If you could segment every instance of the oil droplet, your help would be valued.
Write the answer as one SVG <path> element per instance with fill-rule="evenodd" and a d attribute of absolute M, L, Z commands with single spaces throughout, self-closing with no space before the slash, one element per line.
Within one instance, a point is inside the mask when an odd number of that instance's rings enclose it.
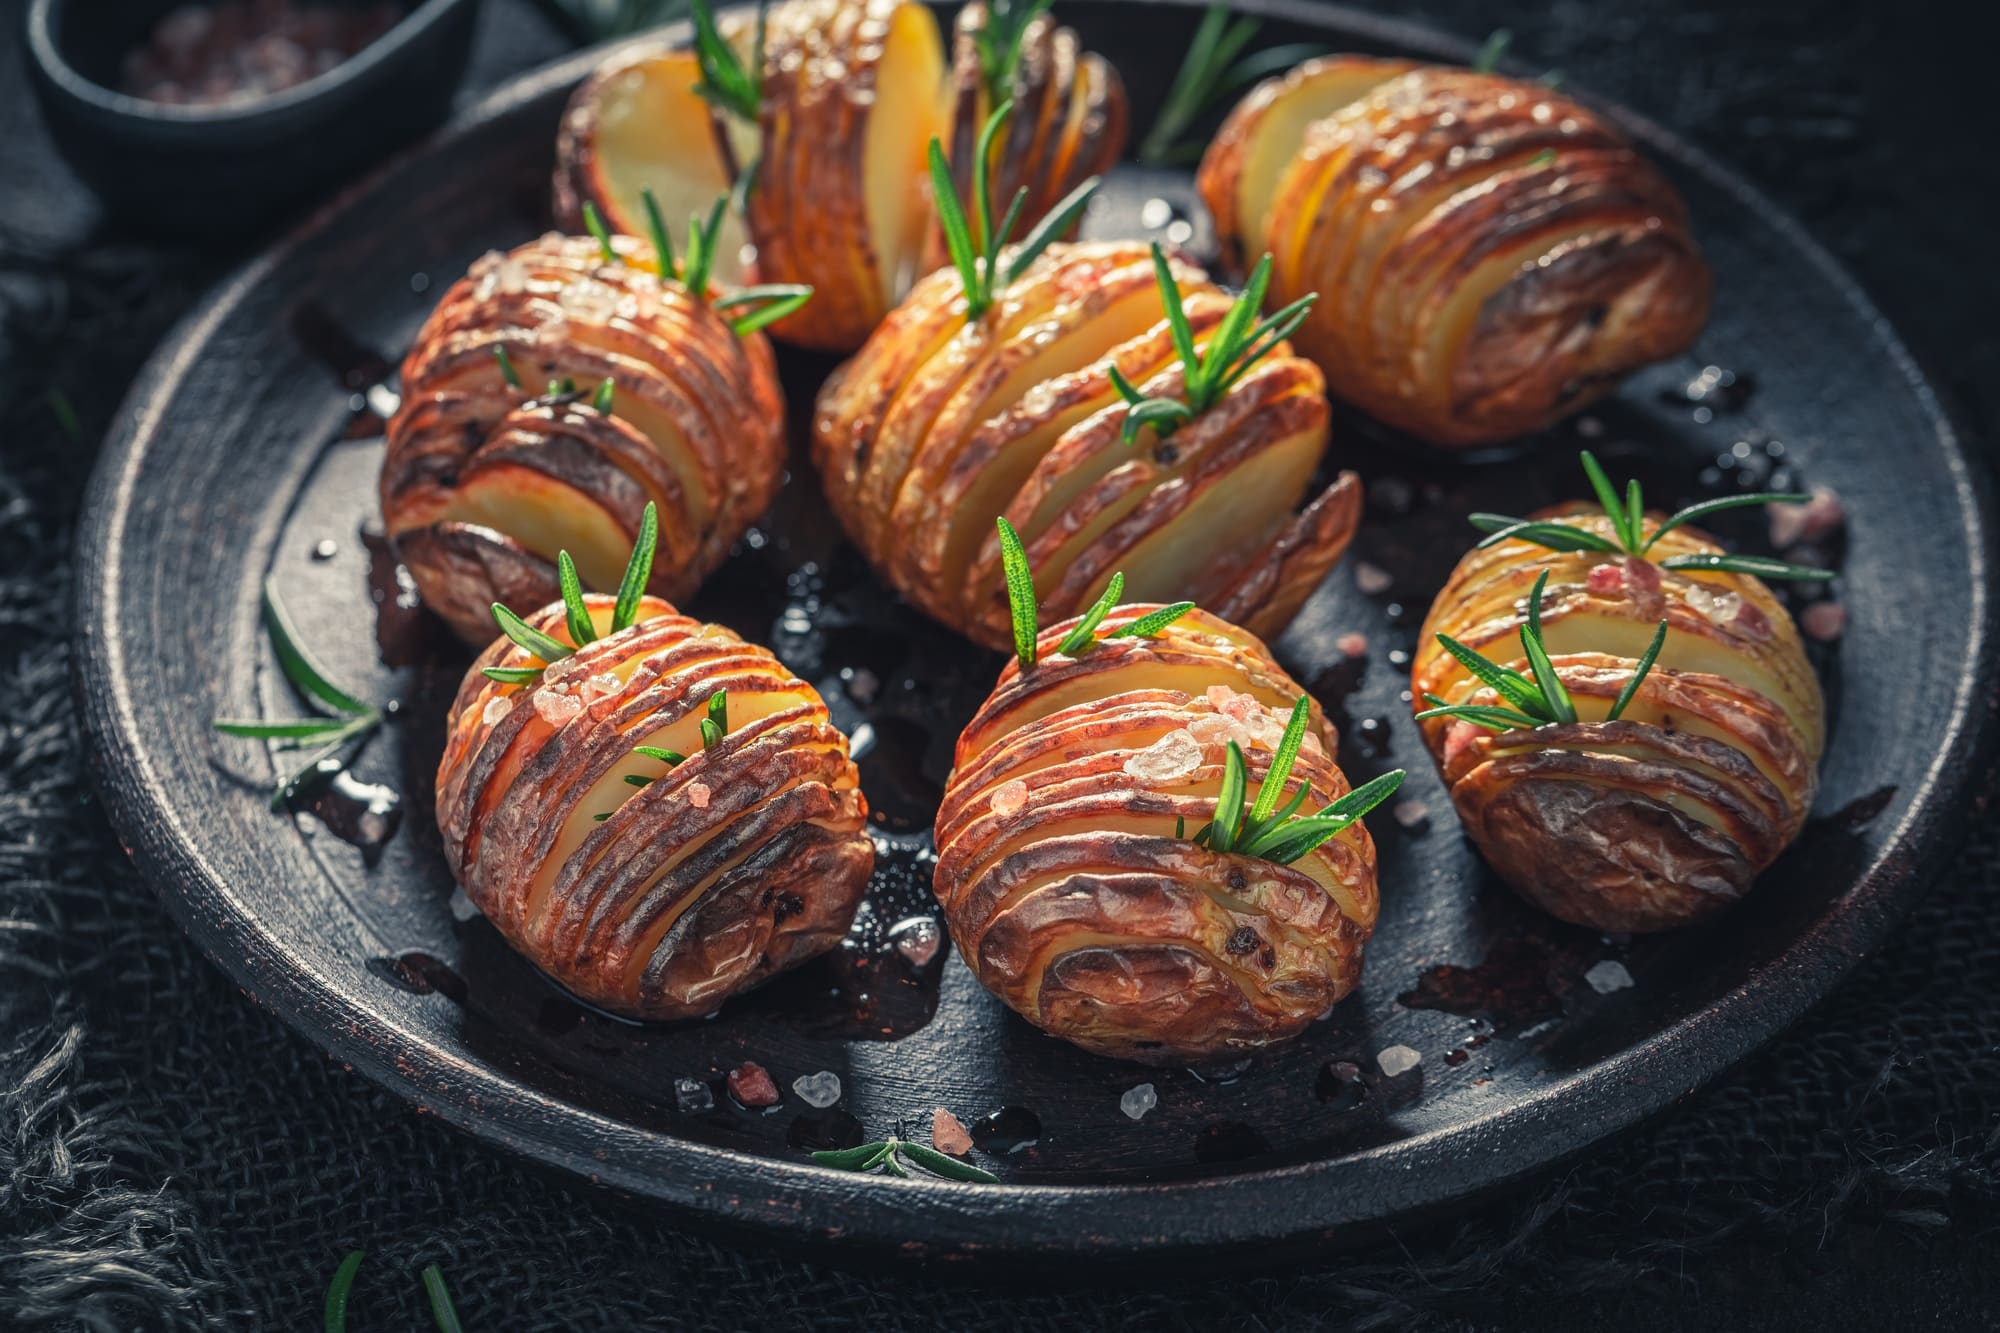
<path fill-rule="evenodd" d="M 1042 1136 L 1042 1125 L 1038 1116 L 1027 1108 L 1009 1105 L 983 1116 L 968 1127 L 973 1140 L 984 1151 L 994 1155 L 1007 1156 L 1018 1154 L 1034 1146 Z"/>

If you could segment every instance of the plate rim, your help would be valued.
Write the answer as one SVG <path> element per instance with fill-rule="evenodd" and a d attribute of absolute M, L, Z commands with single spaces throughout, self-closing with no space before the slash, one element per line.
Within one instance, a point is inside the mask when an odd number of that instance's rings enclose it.
<path fill-rule="evenodd" d="M 973 1185 L 918 1177 L 885 1191 L 813 1164 L 768 1158 L 640 1129 L 444 1054 L 295 966 L 284 944 L 239 910 L 138 747 L 127 647 L 120 633 L 121 590 L 106 576 L 118 566 L 137 475 L 166 404 L 213 329 L 265 275 L 402 167 L 485 123 L 578 82 L 615 47 L 576 52 L 508 80 L 419 144 L 383 163 L 238 268 L 175 325 L 135 379 L 101 448 L 75 534 L 78 615 L 72 641 L 72 690 L 85 733 L 87 769 L 127 853 L 195 944 L 253 1001 L 378 1085 L 469 1135 L 534 1163 L 731 1228 L 782 1232 L 908 1258 L 1154 1258 L 1199 1247 L 1277 1246 L 1370 1233 L 1390 1222 L 1461 1205 L 1555 1166 L 1684 1100 L 1793 1024 L 1877 948 L 1954 851 L 1971 822 L 1968 806 L 1995 748 L 1995 512 L 1991 478 L 1967 455 L 1965 435 L 1915 357 L 1857 281 L 1792 216 L 1737 173 L 1648 118 L 1599 101 L 1649 149 L 1716 186 L 1778 233 L 1869 329 L 1898 385 L 1912 392 L 1939 445 L 1968 538 L 1972 661 L 1950 704 L 1944 742 L 1879 853 L 1843 896 L 1841 913 L 1825 915 L 1708 1006 L 1503 1108 L 1354 1153 L 1259 1170 L 1163 1182 Z M 1438 30 L 1317 0 L 1237 0 L 1236 9 L 1461 61 L 1474 46 Z M 1167 1197 L 1197 1200 L 1200 1220 L 1169 1225 L 1155 1205 Z M 1566 1123 L 1559 1137 L 1516 1132 L 1555 1106 Z M 364 1022 L 391 1040 L 340 1044 L 338 1032 Z M 1655 1062 L 1671 1051 L 1678 1085 L 1662 1099 Z M 1444 1195 L 1419 1183 L 1441 1170 L 1458 1182 Z M 686 32 L 682 22 L 628 40 L 628 46 Z M 568 1141 L 547 1133 L 551 1112 L 569 1125 Z M 577 1128 L 587 1129 L 598 1153 L 582 1151 Z M 1003 1210 L 984 1207 L 1004 1191 L 1014 1202 Z M 1201 0 L 1164 0 L 1180 9 L 1200 8 Z M 1504 1119 L 1513 1142 L 1492 1132 Z M 1322 1188 L 1338 1172 L 1343 1189 Z"/>

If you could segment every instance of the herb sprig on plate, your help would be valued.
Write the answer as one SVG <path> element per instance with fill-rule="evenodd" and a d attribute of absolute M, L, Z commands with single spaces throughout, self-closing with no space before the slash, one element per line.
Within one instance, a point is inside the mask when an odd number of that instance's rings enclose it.
<path fill-rule="evenodd" d="M 1520 638 L 1529 674 L 1498 664 L 1450 636 L 1438 633 L 1437 641 L 1477 679 L 1494 690 L 1501 700 L 1500 704 L 1453 704 L 1430 692 L 1423 697 L 1433 706 L 1415 714 L 1418 721 L 1447 716 L 1499 732 L 1578 722 L 1578 713 L 1545 648 L 1540 610 L 1549 573 L 1541 571 L 1527 600 L 1526 618 L 1520 630 Z M 1637 693 L 1665 643 L 1669 623 L 1663 618 L 1633 673 L 1607 713 L 1607 721 L 1617 721 Z"/>
<path fill-rule="evenodd" d="M 1224 773 L 1213 820 L 1195 833 L 1193 841 L 1211 851 L 1259 858 L 1281 864 L 1291 864 L 1325 843 L 1393 795 L 1405 779 L 1405 769 L 1392 770 L 1352 790 L 1310 816 L 1298 814 L 1311 790 L 1304 782 L 1281 808 L 1279 801 L 1303 743 L 1310 717 L 1309 698 L 1302 693 L 1295 702 L 1285 732 L 1254 797 L 1249 796 L 1247 762 L 1237 741 L 1227 742 Z"/>
<path fill-rule="evenodd" d="M 1039 628 L 1038 597 L 1023 545 L 1011 523 L 1004 516 L 996 519 L 1017 659 L 1023 672 L 1036 666 Z M 1057 646 L 1056 652 L 1072 657 L 1080 655 L 1102 638 L 1131 637 L 1152 638 L 1195 608 L 1193 601 L 1182 601 L 1161 607 L 1105 635 L 1097 634 L 1099 625 L 1118 604 L 1126 581 L 1120 571 L 1108 581 L 1106 590 Z"/>
<path fill-rule="evenodd" d="M 709 0 L 690 0 L 697 60 L 702 76 L 694 91 L 714 106 L 754 124 L 760 116 L 763 93 L 762 84 L 767 23 L 767 4 L 759 0 L 751 56 L 746 65 L 720 33 Z"/>
<path fill-rule="evenodd" d="M 1011 100 L 996 107 L 986 121 L 978 138 L 972 172 L 973 213 L 969 220 L 957 193 L 950 165 L 940 140 L 933 138 L 929 147 L 929 169 L 937 213 L 951 260 L 961 278 L 968 322 L 976 321 L 991 309 L 1000 293 L 1030 267 L 1046 248 L 1071 228 L 1100 184 L 1095 175 L 1082 182 L 1039 220 L 1002 262 L 1001 247 L 1020 221 L 1030 192 L 1026 185 L 1019 188 L 997 229 L 994 225 L 988 166 L 994 139 L 1013 111 Z"/>
<path fill-rule="evenodd" d="M 234 736 L 271 740 L 282 750 L 314 747 L 308 759 L 276 784 L 270 799 L 270 809 L 280 810 L 322 775 L 321 764 L 357 748 L 382 725 L 385 713 L 332 682 L 303 646 L 295 628 L 278 597 L 273 581 L 267 578 L 262 591 L 263 619 L 268 637 L 284 674 L 306 702 L 320 710 L 321 716 L 285 720 L 217 719 L 212 724 L 215 730 Z"/>
<path fill-rule="evenodd" d="M 1579 459 L 1614 533 L 1610 538 L 1562 519 L 1539 520 L 1477 511 L 1468 520 L 1487 535 L 1474 549 L 1483 549 L 1511 539 L 1526 541 L 1556 552 L 1604 551 L 1646 560 L 1658 540 L 1670 531 L 1722 511 L 1756 505 L 1809 502 L 1812 496 L 1801 493 L 1757 492 L 1726 496 L 1693 504 L 1673 513 L 1648 531 L 1643 493 L 1637 480 L 1629 480 L 1622 498 L 1593 454 L 1585 450 Z M 1832 578 L 1830 571 L 1759 556 L 1691 552 L 1657 561 L 1662 568 L 1677 570 L 1712 570 L 1744 573 L 1767 579 L 1822 581 Z"/>
<path fill-rule="evenodd" d="M 814 1151 L 811 1155 L 815 1163 L 840 1170 L 867 1174 L 880 1167 L 889 1175 L 906 1178 L 912 1173 L 905 1167 L 917 1167 L 928 1173 L 955 1181 L 999 1184 L 999 1178 L 991 1172 L 949 1156 L 931 1147 L 895 1136 L 847 1149 Z"/>
<path fill-rule="evenodd" d="M 1209 409 L 1252 367 L 1299 327 L 1317 300 L 1317 292 L 1304 295 L 1265 317 L 1257 318 L 1270 281 L 1272 258 L 1268 253 L 1259 261 L 1244 289 L 1212 333 L 1205 348 L 1197 349 L 1178 284 L 1159 243 L 1152 243 L 1152 259 L 1174 345 L 1183 367 L 1182 398 L 1146 397 L 1113 362 L 1108 365 L 1111 383 L 1130 406 L 1122 427 L 1123 440 L 1130 446 L 1141 429 L 1150 425 L 1161 438 Z"/>
<path fill-rule="evenodd" d="M 366 1252 L 357 1248 L 345 1256 L 337 1267 L 327 1287 L 323 1304 L 323 1328 L 326 1333 L 346 1333 L 348 1308 L 356 1276 Z M 462 1333 L 462 1326 L 440 1267 L 432 1263 L 421 1270 L 420 1278 L 434 1322 L 440 1333 Z"/>
<path fill-rule="evenodd" d="M 537 629 L 498 601 L 490 608 L 497 627 L 505 637 L 541 661 L 541 665 L 524 667 L 483 667 L 485 676 L 505 684 L 533 685 L 539 682 L 547 666 L 566 658 L 598 637 L 575 564 L 566 550 L 558 554 L 558 576 L 565 612 L 565 626 L 572 642 L 567 644 Z M 649 501 L 642 517 L 640 529 L 617 593 L 608 634 L 616 634 L 633 624 L 650 576 L 658 540 L 657 507 Z"/>
<path fill-rule="evenodd" d="M 997 105 L 1008 100 L 1015 71 L 1019 64 L 1023 39 L 1030 24 L 1050 7 L 1051 0 L 987 0 L 984 22 L 974 35 L 974 47 L 979 62 L 981 79 L 991 103 Z"/>
<path fill-rule="evenodd" d="M 743 288 L 718 297 L 709 295 L 710 278 L 718 251 L 721 227 L 730 202 L 729 194 L 719 195 L 706 218 L 690 216 L 686 261 L 677 258 L 671 235 L 653 192 L 649 188 L 641 190 L 657 272 L 664 278 L 677 282 L 720 314 L 741 308 L 746 312 L 731 319 L 731 328 L 743 337 L 799 310 L 813 297 L 813 287 L 801 284 L 762 284 Z M 611 232 L 593 202 L 583 204 L 584 224 L 599 245 L 605 264 L 625 263 L 615 248 Z"/>
<path fill-rule="evenodd" d="M 1288 44 L 1238 57 L 1262 26 L 1260 19 L 1246 15 L 1232 19 L 1228 5 L 1216 2 L 1206 10 L 1158 115 L 1137 151 L 1140 162 L 1153 166 L 1182 164 L 1199 157 L 1204 145 L 1187 140 L 1189 131 L 1199 119 L 1235 91 L 1327 51 L 1325 47 L 1312 44 Z"/>

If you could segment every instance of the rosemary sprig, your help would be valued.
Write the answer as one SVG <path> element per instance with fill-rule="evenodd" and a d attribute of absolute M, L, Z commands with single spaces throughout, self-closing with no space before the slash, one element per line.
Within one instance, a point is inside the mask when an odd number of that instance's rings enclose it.
<path fill-rule="evenodd" d="M 744 288 L 712 302 L 713 309 L 721 312 L 748 305 L 758 307 L 730 321 L 732 328 L 739 336 L 746 336 L 792 314 L 804 306 L 814 295 L 813 286 L 798 284 L 764 284 Z"/>
<path fill-rule="evenodd" d="M 610 415 L 613 409 L 615 392 L 615 381 L 607 376 L 601 382 L 592 399 L 592 406 L 599 414 Z"/>
<path fill-rule="evenodd" d="M 1423 697 L 1433 706 L 1416 714 L 1417 720 L 1451 716 L 1498 732 L 1578 722 L 1574 702 L 1546 653 L 1540 610 L 1549 572 L 1541 571 L 1528 598 L 1526 617 L 1519 634 L 1530 675 L 1497 663 L 1448 635 L 1438 633 L 1438 643 L 1483 684 L 1493 689 L 1502 702 L 1496 705 L 1453 704 L 1430 692 Z M 1607 714 L 1607 720 L 1616 720 L 1636 695 L 1640 685 L 1653 666 L 1665 641 L 1668 624 L 1663 618 L 1633 674 Z"/>
<path fill-rule="evenodd" d="M 1503 27 L 1493 30 L 1485 40 L 1469 67 L 1482 74 L 1495 72 L 1511 44 L 1513 35 L 1511 30 Z"/>
<path fill-rule="evenodd" d="M 1259 261 L 1244 289 L 1212 333 L 1205 348 L 1197 350 L 1178 285 L 1159 243 L 1152 243 L 1153 264 L 1174 345 L 1183 365 L 1183 398 L 1147 397 L 1111 362 L 1108 367 L 1113 386 L 1130 406 L 1121 430 L 1125 444 L 1132 444 L 1142 428 L 1149 426 L 1162 438 L 1212 407 L 1252 367 L 1299 327 L 1318 298 L 1317 293 L 1307 294 L 1259 320 L 1257 316 L 1270 281 L 1272 258 L 1268 253 Z"/>
<path fill-rule="evenodd" d="M 505 345 L 495 345 L 493 349 L 496 361 L 503 377 L 508 386 L 515 389 L 521 388 L 522 382 Z"/>
<path fill-rule="evenodd" d="M 814 296 L 813 287 L 799 284 L 768 284 L 746 287 L 718 298 L 709 298 L 710 278 L 719 249 L 720 229 L 732 198 L 728 193 L 718 196 L 706 218 L 691 215 L 685 264 L 678 258 L 654 192 L 649 187 L 641 192 L 655 257 L 655 270 L 665 279 L 679 282 L 696 298 L 707 300 L 718 313 L 747 307 L 746 312 L 731 319 L 731 328 L 743 337 L 799 310 Z M 607 263 L 624 263 L 613 247 L 609 231 L 593 203 L 586 201 L 583 207 L 585 225 L 598 241 Z"/>
<path fill-rule="evenodd" d="M 1303 693 L 1296 700 L 1283 737 L 1247 810 L 1248 772 L 1243 752 L 1236 741 L 1227 742 L 1224 774 L 1212 820 L 1194 835 L 1193 841 L 1213 852 L 1254 857 L 1288 865 L 1325 843 L 1394 794 L 1406 775 L 1400 768 L 1369 781 L 1311 815 L 1298 815 L 1310 791 L 1304 783 L 1281 808 L 1285 785 L 1301 749 L 1310 717 L 1310 700 Z M 1177 820 L 1177 838 L 1185 825 Z"/>
<path fill-rule="evenodd" d="M 1188 132 L 1199 119 L 1236 90 L 1326 51 L 1316 44 L 1287 44 L 1238 58 L 1239 53 L 1262 27 L 1259 19 L 1245 15 L 1231 21 L 1228 5 L 1218 2 L 1207 9 L 1177 73 L 1162 108 L 1137 151 L 1140 162 L 1150 165 L 1175 165 L 1198 157 L 1203 145 L 1187 141 Z"/>
<path fill-rule="evenodd" d="M 951 259 L 961 278 L 968 322 L 979 320 L 993 305 L 997 297 L 1076 221 L 1101 182 L 1094 176 L 1081 183 L 1043 216 L 1001 263 L 1000 248 L 1021 219 L 1030 191 L 1025 185 L 1018 190 L 997 230 L 993 223 L 988 166 L 994 139 L 1012 112 L 1012 102 L 1003 102 L 992 111 L 979 135 L 972 175 L 973 214 L 970 223 L 956 191 L 950 167 L 941 142 L 934 138 L 929 145 L 929 168 L 937 212 Z"/>
<path fill-rule="evenodd" d="M 440 1333 L 462 1333 L 462 1328 L 440 1267 L 435 1264 L 425 1266 L 421 1273 L 422 1282 L 434 1320 Z"/>
<path fill-rule="evenodd" d="M 1036 666 L 1039 625 L 1038 598 L 1022 542 L 1010 522 L 1003 516 L 996 518 L 1017 660 L 1023 672 Z M 1057 653 L 1073 657 L 1089 649 L 1099 638 L 1097 628 L 1122 597 L 1125 580 L 1122 572 L 1113 573 L 1105 591 L 1077 625 L 1057 644 Z M 1102 637 L 1153 637 L 1195 608 L 1194 601 L 1181 601 L 1155 610 Z"/>
<path fill-rule="evenodd" d="M 326 1333 L 345 1333 L 347 1310 L 354 1281 L 359 1267 L 365 1256 L 365 1251 L 357 1249 L 347 1254 L 336 1268 L 326 1291 L 323 1310 L 323 1326 Z"/>
<path fill-rule="evenodd" d="M 931 1174 L 957 1181 L 984 1183 L 998 1183 L 1000 1179 L 991 1172 L 953 1158 L 926 1145 L 893 1136 L 884 1140 L 848 1149 L 815 1151 L 811 1155 L 816 1163 L 836 1169 L 861 1173 L 872 1172 L 878 1165 L 892 1176 L 907 1178 L 909 1173 L 904 1166 L 918 1166 Z"/>
<path fill-rule="evenodd" d="M 987 0 L 985 21 L 973 36 L 982 79 L 990 103 L 996 105 L 1008 100 L 1026 29 L 1036 18 L 1050 7 L 1051 0 Z"/>
<path fill-rule="evenodd" d="M 1579 455 L 1586 476 L 1614 532 L 1611 539 L 1561 520 L 1534 520 L 1493 513 L 1472 513 L 1468 521 L 1487 535 L 1474 549 L 1483 549 L 1510 539 L 1524 540 L 1557 552 L 1596 551 L 1622 553 L 1633 558 L 1648 559 L 1651 549 L 1665 533 L 1722 511 L 1754 505 L 1809 502 L 1812 496 L 1802 493 L 1759 492 L 1720 497 L 1690 505 L 1668 516 L 1647 533 L 1643 493 L 1637 480 L 1629 481 L 1622 498 L 1593 454 L 1586 450 Z M 1659 560 L 1661 568 L 1739 572 L 1767 579 L 1822 581 L 1832 578 L 1832 571 L 1759 556 L 1694 553 Z"/>
<path fill-rule="evenodd" d="M 759 119 L 762 100 L 763 57 L 767 23 L 767 4 L 759 0 L 752 56 L 747 66 L 721 36 L 708 0 L 691 0 L 696 52 L 702 78 L 693 91 L 717 107 L 753 124 Z"/>
<path fill-rule="evenodd" d="M 482 667 L 486 677 L 505 684 L 531 685 L 539 682 L 547 665 L 564 659 L 598 637 L 573 560 L 565 550 L 558 553 L 558 576 L 571 644 L 567 644 L 533 627 L 502 603 L 492 603 L 491 612 L 500 633 L 543 663 L 532 667 Z M 648 501 L 637 538 L 616 597 L 608 635 L 617 633 L 634 623 L 640 598 L 649 579 L 657 545 L 658 521 L 656 505 Z"/>
<path fill-rule="evenodd" d="M 699 724 L 699 728 L 704 750 L 712 749 L 721 743 L 729 731 L 728 710 L 728 690 L 719 688 L 709 697 L 706 704 L 706 715 Z"/>
<path fill-rule="evenodd" d="M 285 676 L 304 698 L 331 715 L 290 720 L 218 719 L 211 724 L 215 730 L 233 736 L 273 740 L 282 750 L 316 745 L 308 760 L 274 786 L 269 808 L 280 811 L 319 775 L 320 765 L 368 738 L 383 722 L 384 713 L 333 683 L 303 648 L 296 630 L 277 595 L 274 582 L 267 577 L 262 590 L 263 617 L 267 634 Z"/>

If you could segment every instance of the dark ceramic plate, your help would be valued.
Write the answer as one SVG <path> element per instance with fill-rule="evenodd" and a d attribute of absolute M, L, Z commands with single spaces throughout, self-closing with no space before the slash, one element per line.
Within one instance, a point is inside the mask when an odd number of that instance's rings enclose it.
<path fill-rule="evenodd" d="M 999 665 L 894 602 L 837 536 L 803 464 L 771 517 L 690 608 L 767 643 L 826 694 L 857 746 L 883 854 L 870 902 L 845 949 L 696 1024 L 639 1028 L 583 1010 L 510 953 L 483 919 L 460 920 L 428 810 L 444 705 L 466 659 L 409 600 L 365 532 L 376 515 L 378 388 L 437 295 L 477 255 L 540 231 L 558 108 L 591 61 L 581 56 L 511 87 L 250 265 L 188 321 L 135 388 L 99 470 L 83 538 L 78 679 L 112 817 L 177 917 L 248 993 L 341 1059 L 450 1123 L 529 1158 L 704 1218 L 903 1255 L 1158 1256 L 1194 1248 L 1339 1238 L 1503 1186 L 1671 1105 L 1792 1021 L 1880 941 L 1964 827 L 1988 717 L 1991 574 L 1987 501 L 1928 385 L 1880 316 L 1824 254 L 1753 190 L 1655 127 L 1628 125 L 1681 179 L 1721 282 L 1716 314 L 1695 355 L 1640 376 L 1603 408 L 1515 451 L 1448 460 L 1357 420 L 1340 423 L 1331 460 L 1364 473 L 1372 498 L 1358 543 L 1277 649 L 1341 724 L 1344 764 L 1357 781 L 1401 763 L 1424 819 L 1375 818 L 1385 905 L 1361 990 L 1300 1039 L 1236 1069 L 1154 1071 L 1086 1056 L 1015 1019 L 946 951 L 921 965 L 899 948 L 930 914 L 928 827 L 955 735 Z M 1828 484 L 1848 500 L 1843 639 L 1818 654 L 1834 712 L 1817 818 L 1744 905 L 1706 927 L 1650 940 L 1608 940 L 1542 919 L 1490 879 L 1460 834 L 1407 715 L 1405 667 L 1426 602 L 1469 539 L 1468 508 L 1513 510 L 1577 492 L 1580 439 L 1676 502 L 1743 484 Z M 402 709 L 316 816 L 267 812 L 270 756 L 209 731 L 209 717 L 296 711 L 258 629 L 257 591 L 268 573 L 336 678 Z M 802 1149 L 923 1125 L 938 1104 L 985 1126 L 976 1156 L 1004 1185 L 862 1179 L 813 1166 Z M 1124 70 L 1145 126 L 1193 26 L 1195 11 L 1066 0 L 1062 15 Z M 1087 227 L 1099 236 L 1169 228 L 1198 251 L 1211 240 L 1185 177 L 1124 168 Z M 1266 38 L 1464 59 L 1461 45 L 1326 5 L 1270 4 Z M 748 1058 L 777 1075 L 785 1104 L 760 1115 L 716 1092 L 723 1073 Z M 386 843 L 359 847 L 366 783 L 400 791 L 406 817 Z M 790 1084 L 821 1069 L 840 1076 L 840 1105 L 814 1112 Z M 794 355 L 784 365 L 797 419 L 828 363 Z M 1419 1070 L 1385 1079 L 1376 1054 L 1401 1043 L 1423 1055 Z M 1159 1104 L 1140 1120 L 1121 1112 L 1121 1094 L 1149 1081 Z M 1344 658 L 1337 639 L 1365 634 L 1366 657 Z M 1758 550 L 1756 517 L 1728 532 Z"/>

